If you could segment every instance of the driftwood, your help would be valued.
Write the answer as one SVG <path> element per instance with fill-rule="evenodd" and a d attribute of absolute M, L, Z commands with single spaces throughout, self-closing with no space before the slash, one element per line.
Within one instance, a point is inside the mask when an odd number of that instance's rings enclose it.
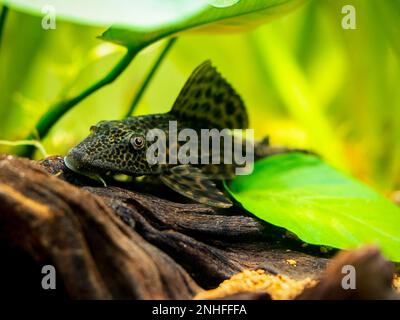
<path fill-rule="evenodd" d="M 385 259 L 377 248 L 373 246 L 366 246 L 353 251 L 341 251 L 332 259 L 319 283 L 315 284 L 309 282 L 302 285 L 299 283 L 284 282 L 280 277 L 275 278 L 275 291 L 272 289 L 274 285 L 268 277 L 264 283 L 260 282 L 260 272 L 252 273 L 248 272 L 244 281 L 253 283 L 253 290 L 248 290 L 238 291 L 233 278 L 225 282 L 215 290 L 203 292 L 196 298 L 207 299 L 238 300 L 272 300 L 272 294 L 276 296 L 283 295 L 292 297 L 297 300 L 400 300 L 398 286 L 394 287 L 393 277 L 394 271 L 394 265 Z M 349 274 L 349 266 L 354 268 L 354 272 L 351 280 L 348 276 Z M 260 287 L 265 289 L 260 291 Z M 285 288 L 284 292 L 281 288 Z"/>
<path fill-rule="evenodd" d="M 156 183 L 115 183 L 111 186 L 104 187 L 73 173 L 66 168 L 61 157 L 54 157 L 38 162 L 4 155 L 0 157 L 0 245 L 2 249 L 2 260 L 7 262 L 1 266 L 2 284 L 8 291 L 19 295 L 35 293 L 40 296 L 98 299 L 122 298 L 127 299 L 189 299 L 202 290 L 216 287 L 220 282 L 245 269 L 263 269 L 272 274 L 283 274 L 295 279 L 313 278 L 318 279 L 323 275 L 329 256 L 324 256 L 313 246 L 303 247 L 301 242 L 286 236 L 285 231 L 257 219 L 247 213 L 237 205 L 228 210 L 217 210 L 203 205 L 190 203 Z M 57 272 L 57 289 L 55 294 L 42 290 L 40 283 L 42 266 L 47 264 L 53 265 Z M 287 259 L 296 260 L 296 267 L 289 263 Z"/>
<path fill-rule="evenodd" d="M 400 299 L 400 295 L 392 288 L 393 275 L 395 270 L 393 264 L 387 261 L 376 247 L 368 246 L 352 252 L 340 252 L 332 261 L 329 265 L 322 280 L 314 287 L 305 290 L 297 299 L 302 300 L 345 300 Z M 343 267 L 352 266 L 356 270 L 355 285 L 355 290 L 348 289 L 343 291 L 342 281 L 343 279 Z"/>

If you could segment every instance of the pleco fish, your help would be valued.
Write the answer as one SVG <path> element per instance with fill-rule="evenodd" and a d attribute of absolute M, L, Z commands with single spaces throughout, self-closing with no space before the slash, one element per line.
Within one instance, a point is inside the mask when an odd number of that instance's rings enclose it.
<path fill-rule="evenodd" d="M 91 134 L 75 147 L 71 149 L 65 158 L 65 165 L 73 171 L 100 181 L 104 182 L 103 177 L 107 174 L 124 174 L 132 176 L 157 175 L 164 184 L 179 193 L 198 202 L 217 207 L 226 208 L 232 205 L 231 201 L 217 188 L 212 180 L 231 179 L 234 174 L 235 165 L 217 164 L 200 165 L 180 164 L 152 164 L 147 160 L 146 152 L 150 145 L 146 138 L 147 132 L 155 128 L 162 130 L 168 136 L 169 125 L 171 121 L 176 121 L 178 130 L 185 128 L 191 128 L 200 134 L 201 129 L 244 129 L 248 127 L 248 116 L 242 99 L 212 65 L 210 61 L 206 61 L 194 70 L 181 91 L 172 108 L 168 113 L 131 117 L 124 120 L 114 121 L 102 121 L 90 128 Z M 268 143 L 263 143 L 263 147 L 268 151 Z M 174 146 L 168 145 L 166 150 L 172 150 Z"/>

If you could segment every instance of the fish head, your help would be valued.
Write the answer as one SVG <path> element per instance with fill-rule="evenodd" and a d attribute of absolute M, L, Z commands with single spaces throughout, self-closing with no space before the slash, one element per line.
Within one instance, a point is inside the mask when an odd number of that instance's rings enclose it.
<path fill-rule="evenodd" d="M 93 178 L 100 177 L 108 173 L 115 174 L 125 174 L 135 176 L 150 174 L 158 169 L 150 165 L 146 158 L 146 152 L 148 145 L 146 138 L 146 127 L 142 118 L 138 117 L 135 121 L 102 121 L 90 128 L 90 135 L 70 150 L 64 159 L 66 166 L 74 172 Z"/>

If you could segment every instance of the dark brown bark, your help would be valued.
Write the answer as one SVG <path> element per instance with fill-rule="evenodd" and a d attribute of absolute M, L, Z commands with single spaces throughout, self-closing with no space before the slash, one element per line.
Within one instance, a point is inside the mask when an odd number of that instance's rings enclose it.
<path fill-rule="evenodd" d="M 113 298 L 161 299 L 189 298 L 200 289 L 183 268 L 176 263 L 167 255 L 146 241 L 138 234 L 118 219 L 110 208 L 98 197 L 85 190 L 79 189 L 59 179 L 48 174 L 35 163 L 10 157 L 1 157 L 0 162 L 0 232 L 2 240 L 33 258 L 39 264 L 53 264 L 57 271 L 57 279 L 60 279 L 69 297 L 102 299 Z"/>
<path fill-rule="evenodd" d="M 215 287 L 223 280 L 244 269 L 264 269 L 273 274 L 278 273 L 297 279 L 308 277 L 319 278 L 325 268 L 328 259 L 319 255 L 314 247 L 309 247 L 306 252 L 299 241 L 285 237 L 284 231 L 254 218 L 237 205 L 228 210 L 216 210 L 201 204 L 181 203 L 186 201 L 158 184 L 146 183 L 114 183 L 114 186 L 104 187 L 74 174 L 65 167 L 62 158 L 55 157 L 39 162 L 8 156 L 0 156 L 0 244 L 3 249 L 3 257 L 11 262 L 7 272 L 36 272 L 37 279 L 40 279 L 40 269 L 44 264 L 53 264 L 57 271 L 57 285 L 62 297 L 100 299 L 118 298 L 137 299 L 189 299 L 202 289 Z M 287 263 L 287 258 L 296 260 L 296 267 Z M 40 287 L 40 280 L 31 285 Z"/>
<path fill-rule="evenodd" d="M 344 251 L 340 252 L 332 261 L 329 265 L 321 281 L 314 287 L 305 290 L 297 299 L 302 300 L 367 300 L 400 299 L 398 293 L 393 290 L 392 285 L 394 270 L 394 265 L 384 258 L 376 247 L 367 246 L 358 250 L 348 252 Z M 345 275 L 349 273 L 348 269 L 342 269 L 347 266 L 351 266 L 355 272 L 354 287 L 347 286 L 344 288 L 342 282 Z M 347 281 L 343 281 L 348 285 Z"/>

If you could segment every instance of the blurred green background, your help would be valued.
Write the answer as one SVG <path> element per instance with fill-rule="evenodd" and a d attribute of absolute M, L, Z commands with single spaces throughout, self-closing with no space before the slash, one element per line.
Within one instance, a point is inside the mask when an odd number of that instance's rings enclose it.
<path fill-rule="evenodd" d="M 180 37 L 160 67 L 134 114 L 166 112 L 170 109 L 180 89 L 193 69 L 206 59 L 210 59 L 243 97 L 250 115 L 251 126 L 259 137 L 270 135 L 272 143 L 312 149 L 318 152 L 331 164 L 355 176 L 386 194 L 400 188 L 400 5 L 398 0 L 354 0 L 350 2 L 338 0 L 311 0 L 298 9 L 250 32 L 233 34 L 186 33 Z M 42 30 L 41 19 L 11 10 L 6 23 L 0 50 L 0 140 L 23 140 L 33 129 L 40 116 L 56 101 L 78 93 L 106 74 L 123 55 L 125 49 L 96 39 L 105 29 L 85 26 L 59 21 L 55 30 Z M 143 50 L 124 73 L 113 83 L 90 96 L 62 118 L 42 142 L 48 154 L 63 154 L 87 135 L 91 125 L 101 120 L 121 118 L 127 111 L 138 87 L 165 43 L 165 39 Z M 348 3 L 356 7 L 357 30 L 342 29 L 342 7 Z M 0 152 L 13 152 L 10 147 L 0 146 Z"/>

